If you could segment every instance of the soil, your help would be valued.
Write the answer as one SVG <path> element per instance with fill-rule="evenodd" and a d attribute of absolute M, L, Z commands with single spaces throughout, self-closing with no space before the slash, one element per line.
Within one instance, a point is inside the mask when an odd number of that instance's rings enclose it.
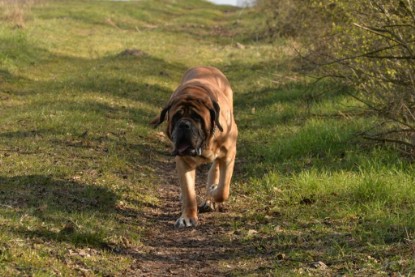
<path fill-rule="evenodd" d="M 199 221 L 198 226 L 178 229 L 173 226 L 180 213 L 180 192 L 175 167 L 174 158 L 160 155 L 156 165 L 158 167 L 157 171 L 161 173 L 157 191 L 160 205 L 146 208 L 146 235 L 142 240 L 144 244 L 143 249 L 128 250 L 133 253 L 127 253 L 135 258 L 134 265 L 123 275 L 130 276 L 228 276 L 232 274 L 232 267 L 223 263 L 235 257 L 235 252 L 242 251 L 240 243 L 230 243 L 228 234 L 232 229 L 231 225 L 233 214 L 226 210 L 199 214 Z M 196 185 L 198 197 L 203 197 L 206 178 L 209 166 L 202 166 L 197 173 L 198 180 Z"/>

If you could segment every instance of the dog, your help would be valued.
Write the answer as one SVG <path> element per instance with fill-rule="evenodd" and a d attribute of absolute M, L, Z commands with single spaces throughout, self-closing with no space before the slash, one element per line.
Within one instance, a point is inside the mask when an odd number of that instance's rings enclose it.
<path fill-rule="evenodd" d="M 182 212 L 174 225 L 179 228 L 196 226 L 198 222 L 198 211 L 195 188 L 196 168 L 205 163 L 212 163 L 208 173 L 206 201 L 199 208 L 199 212 L 211 211 L 215 209 L 215 203 L 221 203 L 229 199 L 230 184 L 234 169 L 238 131 L 233 112 L 233 93 L 229 81 L 221 71 L 214 67 L 195 67 L 188 70 L 183 77 L 180 84 L 171 96 L 168 102 L 151 124 L 155 127 L 159 126 L 163 121 L 167 121 L 167 127 L 166 134 L 172 142 L 176 165 L 176 170 L 179 178 L 181 190 Z"/>

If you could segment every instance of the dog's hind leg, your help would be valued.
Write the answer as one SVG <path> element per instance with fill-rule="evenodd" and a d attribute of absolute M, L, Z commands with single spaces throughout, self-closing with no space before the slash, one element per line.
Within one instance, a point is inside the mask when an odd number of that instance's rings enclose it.
<path fill-rule="evenodd" d="M 209 192 L 217 187 L 217 185 L 219 182 L 220 172 L 219 168 L 219 164 L 217 160 L 214 160 L 212 164 L 210 169 L 208 173 L 208 178 L 206 188 L 207 194 L 207 198 L 205 202 L 201 205 L 198 208 L 199 212 L 202 213 L 207 212 L 211 212 L 215 210 L 214 202 Z"/>
<path fill-rule="evenodd" d="M 233 173 L 234 167 L 235 162 L 236 148 L 229 152 L 227 157 L 218 160 L 219 168 L 219 183 L 217 187 L 212 187 L 209 192 L 211 197 L 214 202 L 220 203 L 228 200 L 230 191 L 230 184 Z"/>

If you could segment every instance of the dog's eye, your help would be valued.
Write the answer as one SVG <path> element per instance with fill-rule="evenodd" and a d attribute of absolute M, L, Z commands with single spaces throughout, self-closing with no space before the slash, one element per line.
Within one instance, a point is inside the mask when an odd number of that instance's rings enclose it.
<path fill-rule="evenodd" d="M 182 116 L 181 113 L 177 113 L 173 116 L 172 121 L 173 123 L 177 122 Z"/>
<path fill-rule="evenodd" d="M 190 114 L 191 118 L 195 120 L 196 121 L 200 121 L 198 122 L 202 121 L 202 119 L 200 115 L 194 112 L 190 112 L 192 113 Z"/>

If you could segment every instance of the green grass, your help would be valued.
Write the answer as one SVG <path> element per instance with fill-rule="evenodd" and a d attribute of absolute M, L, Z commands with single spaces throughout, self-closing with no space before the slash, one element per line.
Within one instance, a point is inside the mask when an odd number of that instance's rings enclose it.
<path fill-rule="evenodd" d="M 377 119 L 360 111 L 360 105 L 348 97 L 343 87 L 328 83 L 313 85 L 291 71 L 294 55 L 290 42 L 281 41 L 271 44 L 255 40 L 255 24 L 262 19 L 251 11 L 214 6 L 204 1 L 186 1 L 89 2 L 81 1 L 40 1 L 18 7 L 24 16 L 24 27 L 16 29 L 16 22 L 21 25 L 22 17 L 13 18 L 8 3 L 0 3 L 0 275 L 116 275 L 132 266 L 133 257 L 116 253 L 119 247 L 142 247 L 148 229 L 157 224 L 141 217 L 145 207 L 159 204 L 156 184 L 160 179 L 155 168 L 158 153 L 167 152 L 166 146 L 159 143 L 148 123 L 159 111 L 187 68 L 203 64 L 217 66 L 229 77 L 235 92 L 235 113 L 240 132 L 237 164 L 229 207 L 236 216 L 228 215 L 228 232 L 222 238 L 224 244 L 241 245 L 242 252 L 218 264 L 225 270 L 230 266 L 237 268 L 231 275 L 338 275 L 360 275 L 415 274 L 415 176 L 413 164 L 389 148 L 370 144 L 359 137 L 358 133 L 372 125 Z M 118 55 L 127 48 L 138 48 L 146 54 L 138 57 Z M 311 265 L 320 261 L 327 265 L 327 270 Z M 242 42 L 246 48 L 236 48 L 236 42 Z"/>
<path fill-rule="evenodd" d="M 330 275 L 334 274 L 381 275 L 397 272 L 410 275 L 414 273 L 415 267 L 413 256 L 415 229 L 414 219 L 415 179 L 413 165 L 391 149 L 368 145 L 357 134 L 372 124 L 375 118 L 354 115 L 359 106 L 346 96 L 338 93 L 333 97 L 329 93 L 317 99 L 300 84 L 272 90 L 268 89 L 255 93 L 240 101 L 242 124 L 239 157 L 243 157 L 240 163 L 242 168 L 238 184 L 248 199 L 237 199 L 238 205 L 254 207 L 248 211 L 247 230 L 253 228 L 258 231 L 257 235 L 246 237 L 246 243 L 256 243 L 265 255 L 273 255 L 276 261 L 272 267 L 276 275 L 309 273 L 313 275 Z M 329 266 L 324 270 L 309 265 L 320 261 Z M 236 224 L 238 230 L 243 224 Z M 256 108 L 254 113 L 249 106 Z M 283 253 L 284 259 L 279 258 Z"/>

